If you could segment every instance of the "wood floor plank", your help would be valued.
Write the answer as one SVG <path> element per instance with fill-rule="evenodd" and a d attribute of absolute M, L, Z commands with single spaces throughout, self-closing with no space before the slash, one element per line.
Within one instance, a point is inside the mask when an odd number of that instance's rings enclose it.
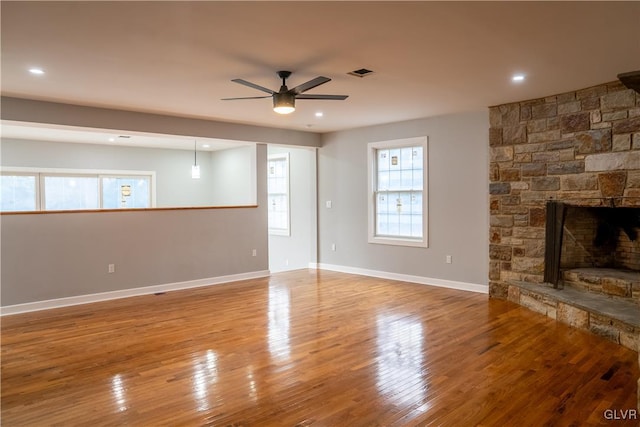
<path fill-rule="evenodd" d="M 268 278 L 3 317 L 1 328 L 1 406 L 2 426 L 130 425 L 139 426 L 428 426 L 589 426 L 612 425 L 603 413 L 636 408 L 637 353 L 593 335 L 559 323 L 507 301 L 488 299 L 486 295 L 325 271 L 301 270 L 276 274 Z M 616 420 L 614 426 L 638 426 L 638 420 Z"/>

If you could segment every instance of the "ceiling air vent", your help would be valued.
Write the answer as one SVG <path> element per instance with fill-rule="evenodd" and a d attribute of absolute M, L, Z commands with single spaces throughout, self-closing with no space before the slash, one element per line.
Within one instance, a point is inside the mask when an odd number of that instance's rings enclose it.
<path fill-rule="evenodd" d="M 373 73 L 373 71 L 365 68 L 360 68 L 362 69 L 355 70 L 347 73 L 347 74 L 358 77 L 365 77 L 365 76 Z"/>

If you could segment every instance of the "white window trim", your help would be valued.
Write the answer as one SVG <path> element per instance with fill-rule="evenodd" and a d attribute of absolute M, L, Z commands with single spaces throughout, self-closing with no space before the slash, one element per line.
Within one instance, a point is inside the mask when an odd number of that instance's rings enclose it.
<path fill-rule="evenodd" d="M 271 235 L 290 237 L 291 233 L 291 220 L 290 187 L 290 168 L 289 153 L 284 153 L 272 154 L 268 156 L 268 161 L 273 160 L 284 159 L 286 166 L 286 198 L 287 214 L 286 229 L 276 229 L 269 227 L 267 232 Z"/>
<path fill-rule="evenodd" d="M 367 147 L 368 154 L 368 197 L 368 242 L 374 244 L 382 244 L 400 246 L 428 248 L 428 197 L 428 136 L 423 137 L 418 137 L 376 142 L 369 143 Z M 384 237 L 375 235 L 376 212 L 375 207 L 375 200 L 377 188 L 376 181 L 377 177 L 376 168 L 376 150 L 380 149 L 411 146 L 416 146 L 420 144 L 423 148 L 423 176 L 422 219 L 423 235 L 422 239 L 413 239 L 397 237 Z"/>
<path fill-rule="evenodd" d="M 118 177 L 133 178 L 143 176 L 150 177 L 150 208 L 156 208 L 156 171 L 127 170 L 82 169 L 58 168 L 49 168 L 17 167 L 7 166 L 0 168 L 0 173 L 5 174 L 31 175 L 36 177 L 36 211 L 44 211 L 45 201 L 45 195 L 42 190 L 44 187 L 43 182 L 45 176 L 89 176 L 98 178 L 100 183 L 103 177 Z M 99 201 L 102 202 L 102 186 L 99 186 Z M 88 210 L 102 210 L 102 208 Z"/>

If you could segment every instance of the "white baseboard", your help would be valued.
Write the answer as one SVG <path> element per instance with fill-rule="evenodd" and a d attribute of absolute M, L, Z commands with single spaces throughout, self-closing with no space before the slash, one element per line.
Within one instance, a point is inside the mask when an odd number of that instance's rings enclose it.
<path fill-rule="evenodd" d="M 114 291 L 54 299 L 13 305 L 0 307 L 0 316 L 10 315 L 56 308 L 90 303 L 150 294 L 178 290 L 201 287 L 257 278 L 268 277 L 270 274 L 269 270 L 257 271 L 209 278 L 150 286 Z"/>
<path fill-rule="evenodd" d="M 485 285 L 432 278 L 372 270 L 353 267 L 344 266 L 320 263 L 310 263 L 308 268 L 317 269 L 321 269 L 352 274 L 388 279 L 434 286 L 479 293 L 488 294 L 488 286 Z"/>

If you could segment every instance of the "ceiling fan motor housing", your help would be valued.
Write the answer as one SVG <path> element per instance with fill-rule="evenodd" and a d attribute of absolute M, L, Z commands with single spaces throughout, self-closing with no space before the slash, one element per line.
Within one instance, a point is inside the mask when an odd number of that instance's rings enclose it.
<path fill-rule="evenodd" d="M 273 104 L 274 108 L 279 107 L 288 107 L 295 108 L 295 94 L 290 92 L 282 92 L 273 94 Z"/>

